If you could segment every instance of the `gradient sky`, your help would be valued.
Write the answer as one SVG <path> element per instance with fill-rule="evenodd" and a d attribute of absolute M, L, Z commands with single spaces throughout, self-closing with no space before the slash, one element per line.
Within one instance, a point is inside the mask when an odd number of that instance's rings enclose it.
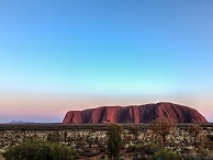
<path fill-rule="evenodd" d="M 199 110 L 209 121 L 213 121 L 213 9 L 213 0 L 203 0 L 151 0 L 59 0 L 0 0 L 0 122 L 8 122 L 14 120 L 19 120 L 39 122 L 61 122 L 67 110 L 81 110 L 87 108 L 91 108 L 102 105 L 122 105 L 152 103 L 166 101 L 187 105 Z"/>

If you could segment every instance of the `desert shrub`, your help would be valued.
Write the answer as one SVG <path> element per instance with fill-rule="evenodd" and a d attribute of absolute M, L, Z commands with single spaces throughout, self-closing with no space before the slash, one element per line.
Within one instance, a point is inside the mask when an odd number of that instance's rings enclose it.
<path fill-rule="evenodd" d="M 130 145 L 128 148 L 129 151 L 138 151 L 136 152 L 143 150 L 144 150 L 144 145 L 140 145 L 132 144 L 134 145 Z"/>
<path fill-rule="evenodd" d="M 195 151 L 192 151 L 188 152 L 188 153 L 183 155 L 183 159 L 186 160 L 200 160 L 199 156 Z"/>
<path fill-rule="evenodd" d="M 47 141 L 57 143 L 59 143 L 61 136 L 58 132 L 53 132 L 55 133 L 49 133 L 47 137 Z"/>
<path fill-rule="evenodd" d="M 145 148 L 145 153 L 148 154 L 152 155 L 153 154 L 154 154 L 159 151 L 159 146 L 157 146 L 157 145 L 153 143 L 148 143 L 150 144 L 147 144 L 143 147 L 145 147 L 144 150 Z"/>
<path fill-rule="evenodd" d="M 197 151 L 190 151 L 190 152 L 183 155 L 183 159 L 186 160 L 212 160 L 213 158 L 213 152 L 210 151 L 206 149 L 201 150 L 199 152 Z"/>
<path fill-rule="evenodd" d="M 3 155 L 3 157 L 7 160 L 74 160 L 75 158 L 75 152 L 67 147 L 67 146 L 62 145 L 48 142 L 37 140 L 27 140 L 22 142 L 16 146 L 10 147 Z"/>
<path fill-rule="evenodd" d="M 152 154 L 156 153 L 159 149 L 159 145 L 158 147 L 157 145 L 153 143 L 149 143 L 149 144 L 142 145 L 142 144 L 137 145 L 135 144 L 128 147 L 128 150 L 131 151 L 142 152 L 148 154 Z"/>
<path fill-rule="evenodd" d="M 99 154 L 99 150 L 93 150 L 87 149 L 83 151 L 82 154 L 83 156 L 87 157 L 91 157 L 95 156 Z"/>
<path fill-rule="evenodd" d="M 160 159 L 167 160 L 181 160 L 181 156 L 175 152 L 170 150 L 164 149 L 161 150 L 154 154 L 153 159 L 154 160 L 162 160 Z"/>
<path fill-rule="evenodd" d="M 213 135 L 207 135 L 206 147 L 212 150 L 213 150 Z"/>
<path fill-rule="evenodd" d="M 200 151 L 200 156 L 201 160 L 212 160 L 213 158 L 213 152 L 210 151 L 206 149 Z"/>
<path fill-rule="evenodd" d="M 207 135 L 207 137 L 209 140 L 213 142 L 213 135 Z"/>

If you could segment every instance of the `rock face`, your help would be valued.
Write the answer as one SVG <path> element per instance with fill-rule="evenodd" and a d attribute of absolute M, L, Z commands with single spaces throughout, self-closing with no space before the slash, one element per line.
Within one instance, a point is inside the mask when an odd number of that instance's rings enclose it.
<path fill-rule="evenodd" d="M 152 121 L 153 120 L 160 118 L 169 118 L 173 120 L 178 123 L 207 123 L 206 119 L 196 110 L 192 108 L 185 106 L 171 103 L 167 103 L 161 102 L 162 103 L 153 104 L 149 104 L 133 106 L 128 106 L 124 107 L 120 106 L 105 106 L 97 108 L 84 110 L 82 111 L 69 111 L 66 115 L 63 121 L 64 124 L 94 124 L 115 123 L 148 123 Z"/>

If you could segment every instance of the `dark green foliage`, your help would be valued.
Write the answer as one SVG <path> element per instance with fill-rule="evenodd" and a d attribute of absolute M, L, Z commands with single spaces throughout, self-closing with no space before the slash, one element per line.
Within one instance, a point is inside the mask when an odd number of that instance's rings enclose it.
<path fill-rule="evenodd" d="M 109 153 L 109 157 L 112 159 L 118 159 L 120 151 L 123 145 L 121 136 L 122 132 L 122 127 L 120 125 L 114 124 L 110 124 L 108 128 L 107 134 L 108 136 L 108 141 L 107 148 Z"/>
<path fill-rule="evenodd" d="M 100 153 L 99 150 L 85 149 L 82 153 L 83 156 L 88 157 L 92 157 L 98 155 Z"/>
<path fill-rule="evenodd" d="M 145 147 L 144 151 L 145 149 L 145 153 L 151 155 L 155 153 L 160 149 L 158 145 L 157 147 L 157 145 L 153 143 L 150 143 L 144 146 Z"/>
<path fill-rule="evenodd" d="M 64 141 L 66 144 L 67 140 L 67 131 L 65 131 L 64 134 Z"/>
<path fill-rule="evenodd" d="M 132 152 L 136 151 L 139 152 L 143 150 L 144 150 L 144 146 L 142 145 L 132 145 L 128 147 L 127 151 Z"/>
<path fill-rule="evenodd" d="M 200 156 L 196 153 L 197 152 L 191 151 L 186 154 L 182 156 L 184 160 L 202 160 L 198 157 Z"/>
<path fill-rule="evenodd" d="M 135 126 L 130 126 L 128 127 L 129 133 L 133 135 L 133 139 L 134 143 L 136 142 L 139 135 L 139 127 Z"/>
<path fill-rule="evenodd" d="M 163 149 L 158 152 L 153 156 L 153 160 L 181 160 L 181 156 L 175 152 L 170 150 L 164 149 Z"/>
<path fill-rule="evenodd" d="M 213 158 L 213 152 L 206 149 L 204 149 L 200 151 L 200 154 L 201 160 L 212 160 Z"/>
<path fill-rule="evenodd" d="M 184 156 L 183 154 L 183 159 L 186 160 L 212 160 L 213 158 L 213 152 L 209 151 L 210 150 L 202 149 L 204 150 L 194 151 L 190 151 L 190 152 L 185 154 Z"/>
<path fill-rule="evenodd" d="M 143 145 L 139 144 L 141 145 L 133 145 L 129 146 L 128 150 L 132 151 L 143 152 L 147 153 L 148 154 L 152 154 L 156 153 L 159 149 L 159 148 L 156 144 L 152 143 L 148 143 L 150 144 Z"/>
<path fill-rule="evenodd" d="M 208 135 L 207 137 L 212 143 L 213 141 L 213 135 Z"/>
<path fill-rule="evenodd" d="M 56 132 L 48 134 L 47 140 L 50 142 L 59 143 L 61 136 L 57 131 Z"/>
<path fill-rule="evenodd" d="M 67 147 L 66 146 L 48 142 L 37 140 L 28 140 L 21 142 L 19 145 L 11 147 L 6 151 L 3 155 L 6 160 L 74 160 L 75 158 L 75 152 L 70 149 Z"/>

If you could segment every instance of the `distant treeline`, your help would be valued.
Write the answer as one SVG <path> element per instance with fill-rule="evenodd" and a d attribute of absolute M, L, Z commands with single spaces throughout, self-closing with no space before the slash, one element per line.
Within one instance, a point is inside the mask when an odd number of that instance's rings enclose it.
<path fill-rule="evenodd" d="M 54 123 L 25 123 L 23 124 L 0 124 L 0 131 L 11 130 L 30 130 L 34 131 L 47 130 L 85 130 L 89 129 L 100 130 L 107 130 L 107 126 L 110 124 L 72 124 Z M 141 130 L 150 128 L 149 127 L 149 124 L 134 124 L 127 123 L 129 124 L 119 124 L 124 127 L 123 128 L 123 129 L 127 129 L 130 126 L 136 126 L 140 128 Z M 181 124 L 178 124 L 177 127 L 179 128 L 183 128 L 183 129 L 188 127 L 193 124 L 191 123 L 185 123 Z M 213 127 L 213 123 L 208 123 L 204 124 L 197 124 L 204 128 Z"/>

